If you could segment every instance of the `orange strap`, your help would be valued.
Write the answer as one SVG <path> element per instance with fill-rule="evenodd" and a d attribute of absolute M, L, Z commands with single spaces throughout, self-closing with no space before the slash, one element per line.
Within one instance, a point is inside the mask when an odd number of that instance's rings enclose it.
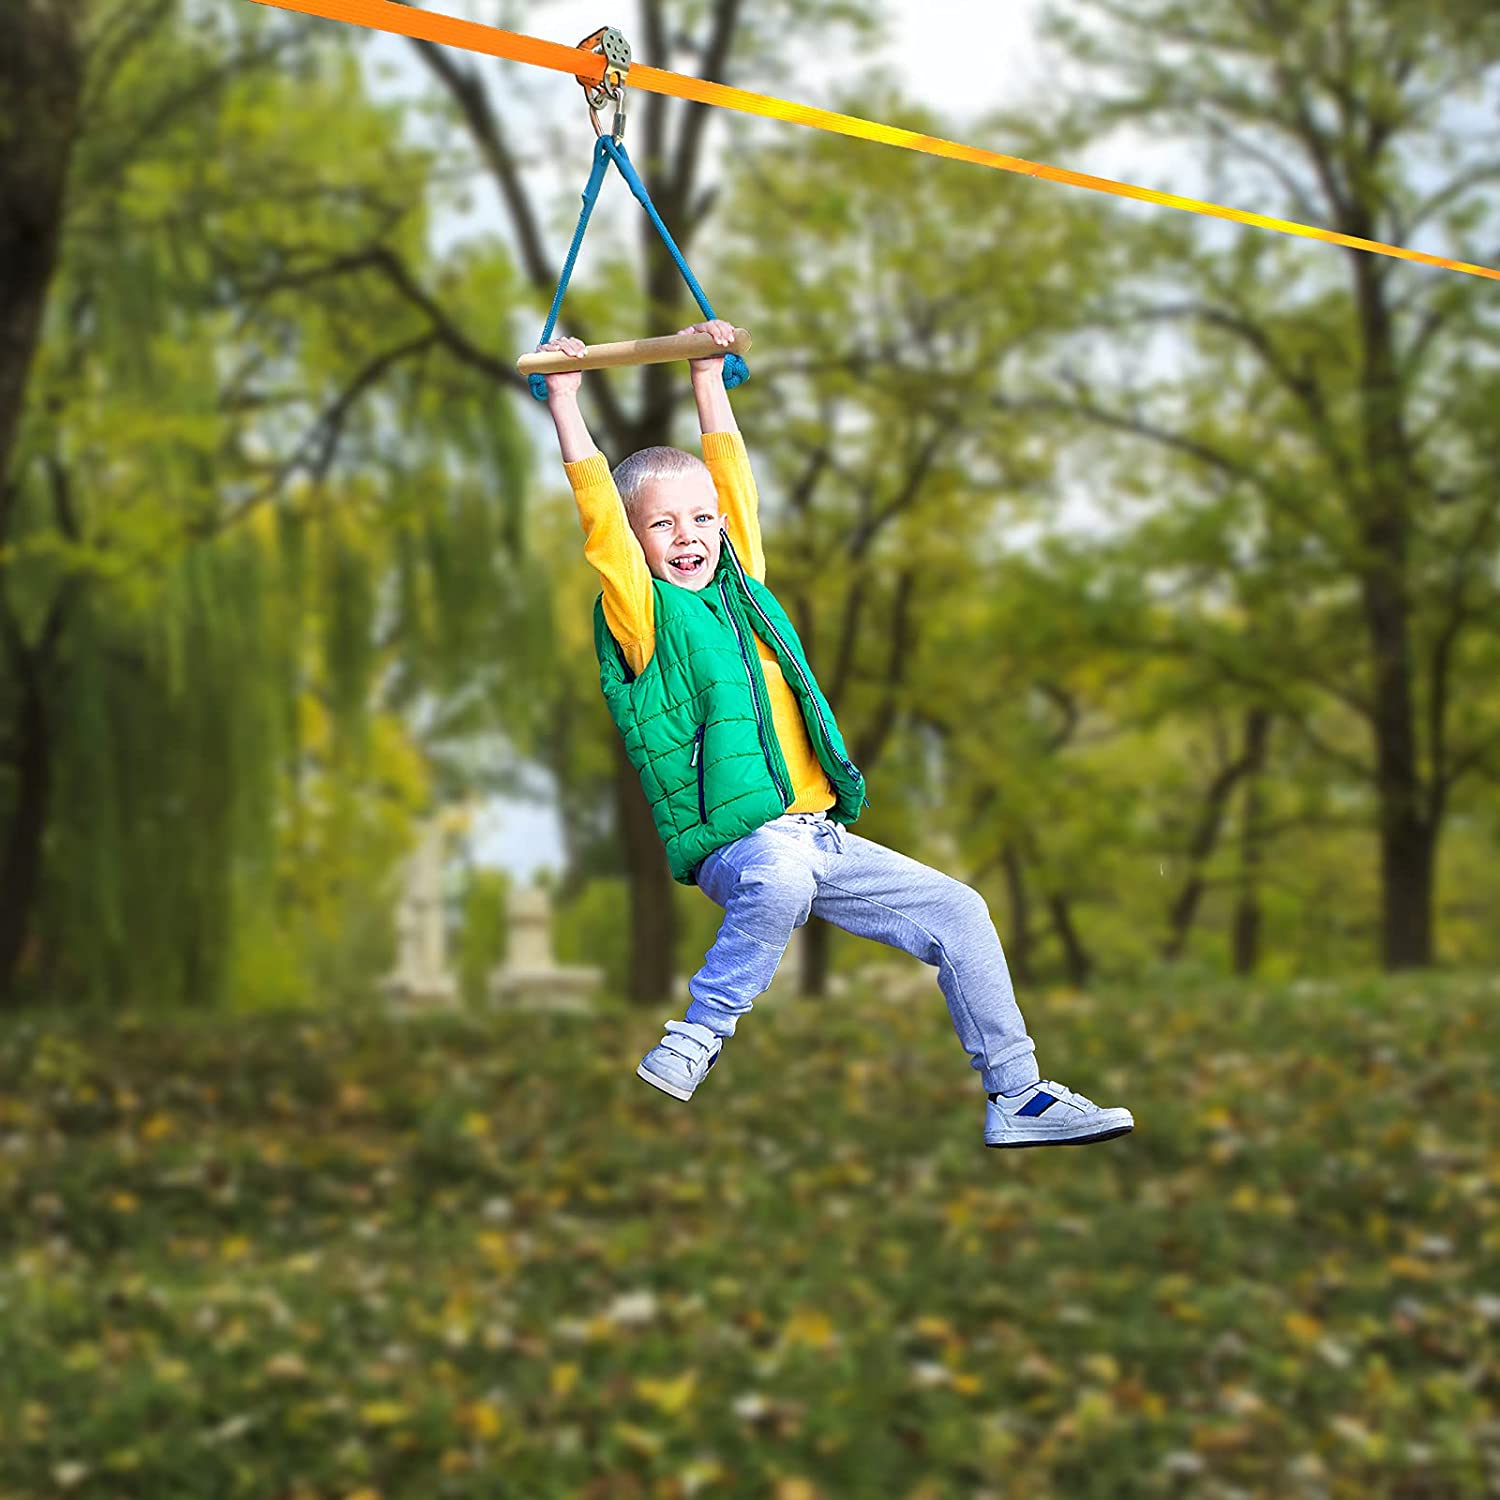
<path fill-rule="evenodd" d="M 983 150 L 923 134 L 635 63 L 628 72 L 628 87 L 755 114 L 970 163 L 1157 204 L 1500 281 L 1500 271 L 1333 231 Z M 260 3 L 560 71 L 578 77 L 602 79 L 606 59 L 600 54 L 458 19 L 387 0 L 255 0 Z"/>

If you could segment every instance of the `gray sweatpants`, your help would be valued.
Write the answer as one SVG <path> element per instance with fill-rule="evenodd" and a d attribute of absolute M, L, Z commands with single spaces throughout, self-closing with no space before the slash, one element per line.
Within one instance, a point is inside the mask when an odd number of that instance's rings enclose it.
<path fill-rule="evenodd" d="M 814 914 L 847 931 L 899 948 L 934 966 L 955 1030 L 988 1092 L 1013 1092 L 1039 1079 L 1034 1046 L 1017 1005 L 999 938 L 983 897 L 965 883 L 852 832 L 820 812 L 786 814 L 711 852 L 698 867 L 697 884 L 726 914 L 702 967 L 688 982 L 692 1000 L 684 1018 L 727 1037 L 770 984 L 794 930 Z"/>

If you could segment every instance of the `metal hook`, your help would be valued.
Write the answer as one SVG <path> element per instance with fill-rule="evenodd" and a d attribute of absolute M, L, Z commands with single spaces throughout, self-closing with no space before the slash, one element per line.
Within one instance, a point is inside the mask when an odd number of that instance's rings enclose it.
<path fill-rule="evenodd" d="M 607 97 L 614 101 L 614 110 L 611 128 L 611 138 L 617 143 L 622 142 L 626 123 L 625 98 L 625 88 L 622 82 L 607 93 Z M 591 99 L 589 107 L 590 118 L 597 137 L 603 134 L 598 115 L 597 109 L 603 102 L 602 98 L 596 103 Z"/>

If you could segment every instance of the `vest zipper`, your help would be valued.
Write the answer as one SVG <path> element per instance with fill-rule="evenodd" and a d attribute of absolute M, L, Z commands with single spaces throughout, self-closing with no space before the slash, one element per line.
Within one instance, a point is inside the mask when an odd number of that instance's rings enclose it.
<path fill-rule="evenodd" d="M 766 760 L 778 793 L 782 795 L 784 807 L 792 801 L 791 792 L 784 791 L 764 739 L 764 723 L 759 700 L 756 694 L 753 674 L 737 619 L 728 601 L 724 583 L 720 580 L 718 587 L 727 614 L 734 629 L 742 658 L 746 669 L 757 726 Z"/>
<path fill-rule="evenodd" d="M 763 620 L 802 679 L 829 748 L 832 753 L 832 742 L 813 688 L 796 657 L 751 593 L 745 580 L 744 572 L 731 543 L 730 554 L 741 580 L 742 588 L 747 599 Z M 851 775 L 860 776 L 858 768 L 845 756 L 838 757 Z M 868 806 L 869 800 L 866 794 L 864 801 Z"/>
<path fill-rule="evenodd" d="M 695 737 L 694 747 L 690 764 L 697 767 L 697 778 L 700 821 L 706 823 L 706 815 L 704 777 L 704 759 L 701 754 L 706 724 L 700 724 Z"/>

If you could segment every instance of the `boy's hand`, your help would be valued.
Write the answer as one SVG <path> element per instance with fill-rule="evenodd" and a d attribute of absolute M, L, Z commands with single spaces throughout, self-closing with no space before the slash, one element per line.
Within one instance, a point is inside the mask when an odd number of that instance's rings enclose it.
<path fill-rule="evenodd" d="M 581 384 L 581 370 L 545 375 L 549 402 L 555 397 L 576 394 Z M 560 337 L 538 345 L 536 352 L 553 351 L 562 352 L 575 357 L 583 356 L 587 346 L 578 338 Z"/>
<path fill-rule="evenodd" d="M 692 325 L 678 331 L 682 333 L 702 332 L 711 334 L 716 342 L 727 350 L 732 347 L 734 335 L 734 324 L 722 319 L 712 319 Z M 714 355 L 708 357 L 690 360 L 690 373 L 693 378 L 722 373 L 723 355 Z"/>

